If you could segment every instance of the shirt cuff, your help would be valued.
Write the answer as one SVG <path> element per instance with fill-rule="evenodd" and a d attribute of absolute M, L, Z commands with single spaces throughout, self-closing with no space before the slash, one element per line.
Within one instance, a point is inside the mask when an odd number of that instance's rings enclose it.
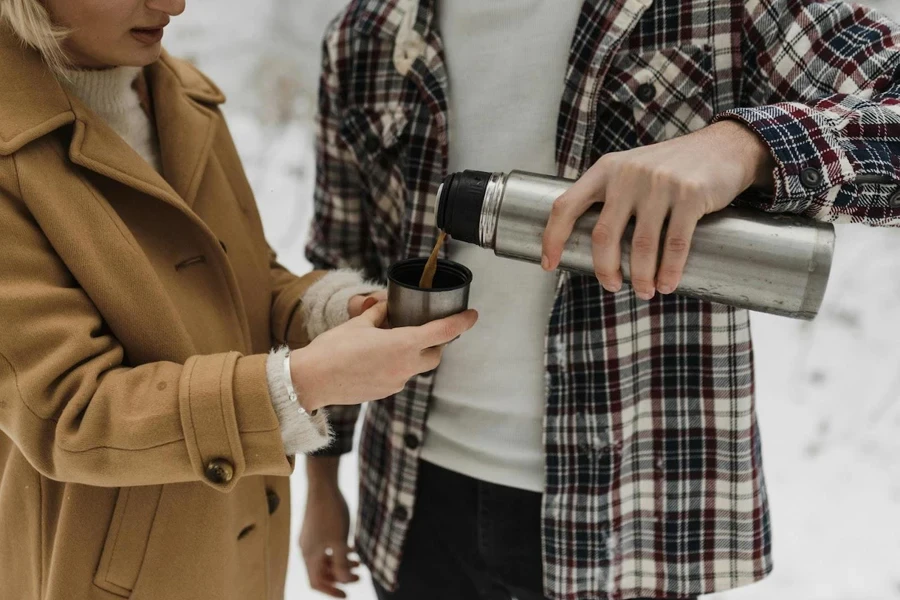
<path fill-rule="evenodd" d="M 780 103 L 766 106 L 733 109 L 718 115 L 714 121 L 737 120 L 754 131 L 768 148 L 776 163 L 774 172 L 775 192 L 773 197 L 761 198 L 761 207 L 773 211 L 803 213 L 817 197 L 824 197 L 837 187 L 853 181 L 856 175 L 853 161 L 842 144 L 840 132 L 836 131 L 829 117 L 821 111 L 799 103 Z"/>
<path fill-rule="evenodd" d="M 287 345 L 271 351 L 266 362 L 266 371 L 270 397 L 281 428 L 281 433 L 286 455 L 304 454 L 313 452 L 330 444 L 333 436 L 324 411 L 315 411 L 312 416 L 302 411 L 290 398 L 287 387 L 293 383 L 286 381 L 283 367 L 285 358 L 289 356 L 290 351 Z"/>
<path fill-rule="evenodd" d="M 327 331 L 344 323 L 349 320 L 348 303 L 353 296 L 373 293 L 384 289 L 384 287 L 374 283 L 365 282 L 362 276 L 358 271 L 345 269 L 330 272 L 307 290 L 302 299 L 301 307 L 308 334 L 310 340 Z"/>

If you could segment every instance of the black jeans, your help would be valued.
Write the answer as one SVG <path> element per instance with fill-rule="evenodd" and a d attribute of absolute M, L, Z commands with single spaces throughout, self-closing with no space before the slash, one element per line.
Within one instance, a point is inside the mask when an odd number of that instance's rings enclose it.
<path fill-rule="evenodd" d="M 420 465 L 417 496 L 400 566 L 397 592 L 389 593 L 375 584 L 378 600 L 544 600 L 541 536 L 541 494 L 480 481 L 422 461 Z"/>

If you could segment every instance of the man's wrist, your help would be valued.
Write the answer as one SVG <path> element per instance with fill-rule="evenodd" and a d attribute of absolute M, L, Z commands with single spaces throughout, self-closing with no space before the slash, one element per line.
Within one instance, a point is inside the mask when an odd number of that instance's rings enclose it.
<path fill-rule="evenodd" d="M 307 484 L 309 493 L 326 492 L 331 492 L 335 490 L 339 490 L 338 480 L 338 476 L 340 457 L 324 456 L 308 456 L 306 461 L 307 471 Z"/>
<path fill-rule="evenodd" d="M 743 189 L 758 188 L 770 191 L 774 191 L 774 173 L 776 162 L 767 144 L 758 134 L 745 124 L 733 119 L 728 119 L 718 122 L 713 126 L 724 130 L 729 139 L 734 143 L 734 152 L 742 163 L 745 175 L 742 184 Z"/>

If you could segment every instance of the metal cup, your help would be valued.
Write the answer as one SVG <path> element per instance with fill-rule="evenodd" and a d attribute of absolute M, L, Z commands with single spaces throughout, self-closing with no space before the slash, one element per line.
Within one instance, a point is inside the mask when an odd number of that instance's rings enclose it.
<path fill-rule="evenodd" d="M 415 258 L 400 261 L 392 265 L 388 271 L 388 318 L 392 327 L 418 326 L 465 311 L 468 307 L 469 290 L 473 277 L 471 271 L 463 265 L 447 260 L 439 259 L 432 289 L 425 289 L 418 286 L 428 258 Z"/>

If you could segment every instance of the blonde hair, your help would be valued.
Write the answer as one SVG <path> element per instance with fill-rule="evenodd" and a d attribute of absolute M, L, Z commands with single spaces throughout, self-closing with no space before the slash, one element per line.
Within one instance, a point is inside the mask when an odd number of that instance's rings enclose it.
<path fill-rule="evenodd" d="M 70 63 L 60 44 L 68 32 L 64 29 L 54 25 L 47 10 L 39 0 L 0 0 L 0 19 L 4 20 L 12 29 L 22 42 L 38 51 L 42 56 L 44 60 L 55 72 L 59 72 Z"/>

